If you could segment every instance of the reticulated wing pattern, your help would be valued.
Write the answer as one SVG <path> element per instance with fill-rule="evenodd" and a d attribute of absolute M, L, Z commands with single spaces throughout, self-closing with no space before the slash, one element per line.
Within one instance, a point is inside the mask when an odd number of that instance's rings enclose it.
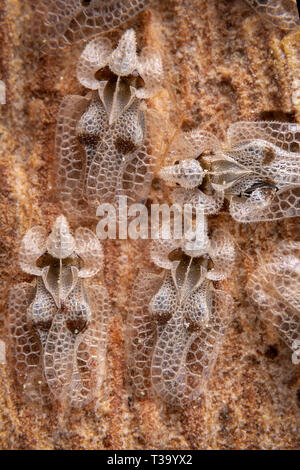
<path fill-rule="evenodd" d="M 48 402 L 51 395 L 64 405 L 80 406 L 94 398 L 103 380 L 105 367 L 106 341 L 111 310 L 107 293 L 102 281 L 98 286 L 85 286 L 83 278 L 94 276 L 102 267 L 103 259 L 102 248 L 96 236 L 87 228 L 78 228 L 73 238 L 65 216 L 58 216 L 50 233 L 46 238 L 44 229 L 35 227 L 27 232 L 21 244 L 21 266 L 26 268 L 37 260 L 37 255 L 45 254 L 39 262 L 47 264 L 34 274 L 38 277 L 32 284 L 20 284 L 11 290 L 9 301 L 8 328 L 11 339 L 11 361 L 15 366 L 18 379 L 29 398 L 40 403 Z"/>
<path fill-rule="evenodd" d="M 223 205 L 224 201 L 224 192 L 220 191 L 212 192 L 212 194 L 207 194 L 202 191 L 198 189 L 193 189 L 187 190 L 183 188 L 177 188 L 172 191 L 171 196 L 173 201 L 176 202 L 182 206 L 186 204 L 190 204 L 194 209 L 202 212 L 206 215 L 214 214 L 220 211 Z"/>
<path fill-rule="evenodd" d="M 158 51 L 151 47 L 147 46 L 144 47 L 139 56 L 137 69 L 140 74 L 145 82 L 145 86 L 141 88 L 136 91 L 136 96 L 140 99 L 144 99 L 149 98 L 157 92 L 161 85 L 164 76 L 162 60 L 160 55 Z"/>
<path fill-rule="evenodd" d="M 150 368 L 151 364 L 151 358 L 157 335 L 156 326 L 151 313 L 148 308 L 151 299 L 161 284 L 162 280 L 162 276 L 153 273 L 141 272 L 133 285 L 129 307 L 129 320 L 126 335 L 126 342 L 127 362 L 129 370 L 130 378 L 134 390 L 137 395 L 142 397 L 148 395 L 151 388 Z"/>
<path fill-rule="evenodd" d="M 248 289 L 252 298 L 260 307 L 265 319 L 272 322 L 278 329 L 281 337 L 288 345 L 292 350 L 294 341 L 300 339 L 300 295 L 298 286 L 300 281 L 300 244 L 297 242 L 287 242 L 280 242 L 273 251 L 260 256 L 258 266 L 251 274 L 248 281 Z"/>
<path fill-rule="evenodd" d="M 230 238 L 224 231 L 220 230 L 215 230 L 212 235 L 211 244 L 209 251 L 210 256 L 213 262 L 214 268 L 207 273 L 208 278 L 215 281 L 220 280 L 226 279 L 231 273 L 233 269 L 235 260 L 235 252 L 234 245 Z"/>
<path fill-rule="evenodd" d="M 182 405 L 198 397 L 205 389 L 208 379 L 212 372 L 225 329 L 228 323 L 228 315 L 231 305 L 231 297 L 225 293 L 211 289 L 208 293 L 200 289 L 193 292 L 188 298 L 183 305 L 176 307 L 172 313 L 172 317 L 166 324 L 159 335 L 153 352 L 151 368 L 151 377 L 152 385 L 158 395 L 164 400 L 175 405 Z M 206 310 L 204 306 L 208 308 L 209 314 Z"/>
<path fill-rule="evenodd" d="M 87 98 L 75 95 L 71 95 L 64 98 L 59 109 L 57 121 L 55 147 L 58 160 L 57 179 L 57 190 L 65 210 L 71 213 L 80 210 L 80 203 L 82 203 L 83 195 L 85 161 L 86 157 L 79 141 L 77 133 L 77 128 L 78 122 L 90 102 Z"/>
<path fill-rule="evenodd" d="M 249 5 L 254 8 L 257 12 L 265 17 L 269 21 L 281 29 L 286 30 L 292 30 L 298 27 L 300 23 L 299 18 L 296 2 L 292 0 L 246 0 Z"/>
<path fill-rule="evenodd" d="M 143 145 L 141 149 L 137 150 L 132 158 L 124 163 L 120 180 L 119 195 L 123 195 L 128 197 L 128 203 L 132 202 L 143 201 L 148 195 L 152 179 L 152 175 L 150 168 L 153 162 L 151 159 L 149 154 L 145 145 Z"/>
<path fill-rule="evenodd" d="M 121 24 L 131 19 L 141 11 L 152 3 L 151 0 L 93 0 L 89 1 L 81 0 L 39 0 L 36 10 L 39 15 L 38 29 L 37 33 L 43 40 L 45 48 L 51 50 L 67 46 L 116 28 Z"/>
<path fill-rule="evenodd" d="M 186 367 L 188 372 L 187 381 L 189 396 L 193 397 L 198 395 L 200 390 L 205 390 L 207 382 L 213 371 L 218 354 L 224 338 L 224 335 L 230 321 L 230 315 L 232 308 L 232 299 L 230 295 L 220 290 L 213 289 L 210 293 L 209 303 L 210 315 L 206 322 L 202 323 L 200 330 L 194 333 L 194 338 L 189 347 L 186 358 Z"/>
<path fill-rule="evenodd" d="M 70 393 L 77 388 L 78 374 L 77 376 L 76 360 L 77 336 L 66 327 L 65 320 L 63 313 L 58 311 L 54 318 L 50 329 L 47 335 L 45 347 L 43 353 L 44 372 L 47 383 L 53 395 L 61 401 L 65 401 L 65 397 L 69 397 Z"/>
<path fill-rule="evenodd" d="M 127 195 L 131 201 L 144 197 L 148 191 L 151 178 L 149 171 L 150 162 L 145 135 L 145 127 L 143 114 L 139 109 L 139 104 L 136 99 L 131 106 L 125 111 L 122 114 L 116 122 L 109 127 L 103 136 L 96 153 L 87 170 L 86 190 L 87 200 L 94 205 L 100 202 L 107 202 L 114 203 L 117 195 Z"/>
<path fill-rule="evenodd" d="M 203 152 L 210 151 L 217 151 L 220 147 L 220 143 L 218 139 L 211 133 L 207 131 L 199 129 L 196 129 L 189 132 L 181 132 L 176 135 L 170 147 L 169 158 L 171 162 L 188 158 L 194 158 L 196 159 L 201 156 Z M 200 161 L 201 164 L 201 158 Z"/>
<path fill-rule="evenodd" d="M 87 294 L 91 308 L 92 314 L 89 326 L 81 340 L 78 346 L 77 353 L 77 366 L 81 378 L 81 382 L 85 384 L 85 400 L 96 397 L 100 387 L 104 381 L 106 366 L 106 356 L 108 332 L 112 313 L 111 305 L 108 294 L 104 285 L 91 285 L 86 288 Z"/>
<path fill-rule="evenodd" d="M 293 123 L 271 122 L 242 122 L 231 125 L 228 131 L 228 142 L 229 146 L 233 151 L 228 153 L 233 157 L 235 161 L 262 176 L 270 179 L 279 187 L 289 184 L 300 185 L 300 125 Z"/>
<path fill-rule="evenodd" d="M 41 275 L 41 270 L 36 265 L 37 259 L 45 252 L 46 246 L 46 239 L 47 233 L 45 228 L 38 226 L 36 226 L 27 231 L 21 242 L 20 246 L 19 255 L 19 263 L 23 271 L 35 275 Z"/>
<path fill-rule="evenodd" d="M 169 258 L 169 254 L 174 250 L 180 246 L 180 241 L 173 239 L 158 239 L 152 241 L 150 248 L 150 252 L 151 260 L 159 267 L 166 269 L 172 269 L 173 263 Z"/>
<path fill-rule="evenodd" d="M 137 119 L 133 116 L 128 118 L 132 121 L 127 124 L 129 131 L 131 128 L 131 135 L 135 135 L 136 146 L 131 153 L 125 153 L 118 184 L 118 195 L 122 195 L 127 196 L 129 203 L 143 201 L 148 195 L 153 175 L 153 167 L 156 161 L 157 156 L 152 145 L 152 137 L 151 129 L 153 118 L 150 114 L 144 111 L 138 111 Z M 132 136 L 128 142 L 132 141 Z M 134 129 L 138 126 L 139 130 Z M 126 144 L 126 138 L 124 134 Z M 138 134 L 139 138 L 137 139 Z"/>
<path fill-rule="evenodd" d="M 264 140 L 271 143 L 276 146 L 285 151 L 300 154 L 300 124 L 293 123 L 266 121 L 260 121 L 254 122 L 242 121 L 230 125 L 227 134 L 227 141 L 230 148 L 234 147 L 245 142 L 248 142 L 256 140 Z"/>
<path fill-rule="evenodd" d="M 103 286 L 91 286 L 87 288 L 87 293 L 80 282 L 65 302 L 62 309 L 58 311 L 54 318 L 47 336 L 43 357 L 44 371 L 47 383 L 53 395 L 62 402 L 70 403 L 74 406 L 81 406 L 95 397 L 104 378 L 107 334 L 109 323 L 110 305 L 106 291 Z"/>
<path fill-rule="evenodd" d="M 28 322 L 27 316 L 28 312 L 28 307 L 34 298 L 36 290 L 35 281 L 33 284 L 23 283 L 16 286 L 10 291 L 7 324 L 9 339 L 9 359 L 12 366 L 15 370 L 17 380 L 20 384 L 26 396 L 35 403 L 42 403 L 47 401 L 48 393 L 48 387 L 44 378 L 42 364 L 42 346 L 37 331 L 34 330 Z"/>
<path fill-rule="evenodd" d="M 105 67 L 108 63 L 111 54 L 113 49 L 111 41 L 108 38 L 99 37 L 95 38 L 88 43 L 80 56 L 77 66 L 77 78 L 80 83 L 85 87 L 91 90 L 97 90 L 99 87 L 99 81 L 95 76 L 96 72 L 100 70 Z"/>
<path fill-rule="evenodd" d="M 230 214 L 236 221 L 244 223 L 254 222 L 271 221 L 279 220 L 283 218 L 296 217 L 300 217 L 300 187 L 293 187 L 289 188 L 284 188 L 277 191 L 270 205 L 267 206 L 260 209 L 253 205 L 252 200 L 244 201 L 237 197 L 233 197 L 230 202 Z"/>
<path fill-rule="evenodd" d="M 80 269 L 79 275 L 81 278 L 90 277 L 94 276 L 102 267 L 103 263 L 103 252 L 102 247 L 97 237 L 93 232 L 86 228 L 81 227 L 76 230 L 75 236 L 76 246 L 76 252 L 78 255 L 84 262 L 84 268 Z"/>

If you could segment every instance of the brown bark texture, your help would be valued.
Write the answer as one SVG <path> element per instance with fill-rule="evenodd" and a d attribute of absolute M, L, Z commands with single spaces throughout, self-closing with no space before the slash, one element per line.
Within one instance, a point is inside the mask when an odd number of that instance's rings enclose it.
<path fill-rule="evenodd" d="M 205 394 L 199 401 L 177 409 L 164 404 L 155 396 L 138 400 L 132 393 L 128 379 L 125 356 L 125 329 L 131 285 L 139 269 L 148 267 L 147 247 L 125 241 L 105 241 L 105 280 L 113 305 L 107 356 L 107 369 L 103 389 L 96 401 L 83 409 L 65 413 L 53 406 L 38 408 L 26 403 L 15 383 L 12 363 L 0 364 L 0 449 L 299 449 L 300 367 L 292 364 L 290 350 L 279 339 L 275 328 L 265 322 L 248 296 L 245 287 L 250 272 L 255 268 L 257 251 L 285 239 L 300 240 L 298 220 L 290 219 L 272 223 L 238 224 L 229 216 L 226 206 L 220 214 L 209 217 L 209 226 L 222 228 L 230 234 L 236 245 L 237 260 L 232 276 L 221 284 L 235 299 L 232 319 Z M 150 45 L 160 51 L 164 61 L 165 77 L 162 89 L 147 105 L 157 109 L 167 120 L 170 133 L 181 127 L 186 130 L 199 126 L 214 133 L 222 140 L 230 123 L 242 120 L 274 120 L 300 122 L 300 102 L 295 91 L 300 83 L 300 29 L 287 33 L 269 24 L 242 0 L 163 0 L 143 12 L 129 23 L 108 35 L 116 44 L 122 32 L 130 26 L 137 31 L 138 46 Z M 7 86 L 6 104 L 0 107 L 0 205 L 1 233 L 0 237 L 1 293 L 0 338 L 9 346 L 4 326 L 8 305 L 8 291 L 19 282 L 31 282 L 32 277 L 21 272 L 17 262 L 19 241 L 32 225 L 43 225 L 50 229 L 55 219 L 61 212 L 54 190 L 55 172 L 54 140 L 57 110 L 63 97 L 68 93 L 81 94 L 82 89 L 76 79 L 75 67 L 83 43 L 57 51 L 54 55 L 39 56 L 33 48 L 27 49 L 23 37 L 29 32 L 33 14 L 24 0 L 0 0 L 0 77 Z M 168 202 L 167 188 L 155 178 L 149 197 L 150 202 Z M 71 220 L 72 229 L 79 225 L 76 220 Z M 95 229 L 95 224 L 91 223 L 88 228 Z"/>

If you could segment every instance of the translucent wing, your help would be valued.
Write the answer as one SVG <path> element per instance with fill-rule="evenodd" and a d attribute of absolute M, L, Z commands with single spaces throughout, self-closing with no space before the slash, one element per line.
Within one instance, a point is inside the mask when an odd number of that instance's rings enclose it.
<path fill-rule="evenodd" d="M 46 229 L 40 226 L 36 226 L 27 231 L 21 242 L 19 252 L 19 262 L 20 266 L 23 271 L 37 276 L 41 275 L 41 269 L 36 266 L 36 263 L 39 257 L 45 252 L 46 248 L 47 233 Z"/>
<path fill-rule="evenodd" d="M 156 338 L 156 327 L 151 312 L 149 312 L 149 304 L 152 298 L 159 288 L 162 282 L 162 277 L 152 273 L 141 272 L 138 276 L 133 286 L 130 300 L 128 324 L 126 335 L 126 342 L 127 362 L 131 381 L 136 394 L 142 397 L 148 395 L 151 388 L 150 379 L 150 370 L 151 358 Z"/>
<path fill-rule="evenodd" d="M 194 334 L 187 335 L 183 323 L 183 319 L 179 312 L 176 312 L 163 330 L 156 343 L 154 348 L 151 366 L 151 379 L 152 385 L 157 394 L 164 400 L 172 404 L 177 404 L 184 401 L 184 398 L 190 398 L 187 389 L 187 373 L 185 361 L 189 347 L 194 338 Z"/>
<path fill-rule="evenodd" d="M 55 49 L 84 40 L 97 35 L 116 28 L 121 24 L 129 20 L 145 8 L 151 4 L 151 0 L 122 0 L 121 2 L 116 0 L 93 0 L 89 1 L 81 0 L 68 0 L 64 1 L 46 0 L 40 0 L 36 8 L 40 16 L 40 29 L 39 34 L 43 36 L 47 49 Z"/>
<path fill-rule="evenodd" d="M 84 371 L 89 374 L 89 381 L 91 390 L 90 394 L 95 397 L 104 379 L 106 363 L 106 352 L 109 327 L 112 316 L 112 308 L 106 288 L 102 285 L 93 285 L 87 287 L 87 293 L 91 307 L 92 313 L 91 323 L 78 349 L 78 354 L 77 356 L 79 372 L 83 378 Z"/>
<path fill-rule="evenodd" d="M 106 352 L 109 324 L 111 317 L 111 307 L 106 290 L 103 286 L 88 286 L 87 292 L 92 313 L 91 323 L 78 342 L 76 360 L 78 377 L 74 376 L 70 387 L 70 396 L 73 404 L 81 406 L 96 397 L 103 382 L 105 376 L 106 362 Z"/>
<path fill-rule="evenodd" d="M 300 244 L 296 242 L 282 242 L 276 246 L 272 252 L 260 257 L 257 269 L 250 275 L 247 286 L 250 294 L 254 301 L 260 306 L 265 319 L 271 322 L 278 328 L 281 337 L 292 350 L 294 341 L 300 339 L 300 295 L 298 286 L 300 282 Z"/>
<path fill-rule="evenodd" d="M 142 99 L 148 98 L 154 95 L 158 90 L 161 85 L 163 78 L 163 66 L 160 54 L 154 49 L 150 47 L 144 47 L 139 57 L 138 64 L 138 71 L 145 83 L 145 86 L 142 88 L 137 90 L 137 97 Z"/>
<path fill-rule="evenodd" d="M 157 111 L 143 109 L 140 114 L 141 118 L 141 125 L 143 129 L 143 143 L 139 149 L 134 153 L 132 158 L 125 159 L 122 173 L 121 188 L 121 194 L 127 195 L 131 201 L 137 201 L 147 197 L 155 168 L 161 159 L 167 145 L 167 121 L 161 117 Z"/>
<path fill-rule="evenodd" d="M 227 134 L 227 140 L 229 147 L 233 147 L 243 143 L 255 140 L 264 140 L 271 143 L 284 151 L 300 154 L 300 124 L 293 123 L 265 121 L 253 122 L 242 121 L 232 124 L 229 128 Z"/>
<path fill-rule="evenodd" d="M 64 316 L 62 312 L 58 312 L 54 318 L 49 333 L 48 333 L 43 355 L 44 369 L 45 376 L 48 386 L 55 397 L 61 401 L 64 401 L 65 397 L 70 397 L 75 389 L 79 387 L 79 380 L 76 364 L 76 350 L 78 346 L 77 336 L 66 327 Z"/>
<path fill-rule="evenodd" d="M 112 52 L 112 45 L 110 40 L 106 38 L 100 37 L 92 40 L 88 43 L 80 56 L 77 66 L 77 77 L 79 82 L 85 87 L 92 90 L 97 90 L 99 87 L 99 81 L 95 76 L 96 72 L 103 68 L 108 64 L 109 58 Z"/>
<path fill-rule="evenodd" d="M 79 284 L 54 318 L 47 338 L 44 350 L 44 373 L 50 389 L 56 398 L 63 402 L 71 402 L 75 406 L 81 406 L 94 397 L 102 381 L 104 373 L 105 349 L 109 314 L 110 310 L 105 289 L 100 287 L 94 287 L 87 291 L 89 295 L 87 298 L 84 288 Z"/>
<path fill-rule="evenodd" d="M 64 98 L 58 113 L 55 144 L 56 150 L 56 155 L 58 159 L 57 180 L 57 189 L 65 209 L 71 213 L 79 209 L 83 196 L 85 158 L 84 151 L 80 144 L 76 129 L 79 120 L 91 100 L 80 96 L 71 95 Z"/>
<path fill-rule="evenodd" d="M 76 0 L 67 0 L 63 2 L 60 1 L 56 2 L 52 0 L 49 1 L 45 0 L 39 0 L 37 7 L 37 11 L 43 13 L 44 17 L 44 22 L 46 25 L 55 27 L 55 25 L 64 25 L 65 27 L 68 23 L 70 18 L 72 18 L 80 8 L 80 1 Z"/>
<path fill-rule="evenodd" d="M 201 390 L 205 390 L 209 377 L 212 375 L 215 365 L 224 337 L 225 332 L 231 318 L 232 304 L 232 299 L 230 295 L 220 290 L 211 290 L 211 312 L 208 323 L 201 328 L 200 331 L 194 334 L 194 338 L 190 345 L 186 358 L 187 378 L 187 386 L 188 396 L 193 398 L 198 396 Z"/>
<path fill-rule="evenodd" d="M 272 181 L 279 187 L 286 185 L 300 185 L 300 125 L 291 123 L 271 122 L 241 122 L 232 125 L 228 132 L 228 140 L 229 146 L 233 148 L 228 152 L 233 159 L 244 167 Z"/>
<path fill-rule="evenodd" d="M 118 194 L 128 196 L 128 203 L 142 201 L 147 198 L 150 188 L 152 177 L 151 167 L 153 162 L 145 144 L 138 151 L 136 151 L 132 158 L 125 162 L 123 167 L 118 186 L 119 186 Z"/>
<path fill-rule="evenodd" d="M 236 221 L 245 223 L 249 222 L 272 221 L 292 217 L 300 217 L 300 187 L 291 187 L 293 188 L 282 189 L 277 192 L 269 205 L 260 209 L 250 200 L 244 201 L 240 198 L 232 198 L 230 204 L 230 213 Z"/>
<path fill-rule="evenodd" d="M 149 192 L 153 174 L 153 168 L 157 160 L 157 156 L 152 146 L 151 137 L 151 128 L 153 116 L 150 117 L 148 113 L 141 112 L 139 118 L 139 124 L 143 132 L 142 143 L 131 155 L 129 154 L 124 156 L 124 161 L 120 173 L 118 185 L 118 194 L 127 196 L 129 203 L 137 202 L 147 198 Z M 133 122 L 130 126 L 134 128 L 137 125 Z"/>
<path fill-rule="evenodd" d="M 292 30 L 298 27 L 300 23 L 299 18 L 296 2 L 293 0 L 246 0 L 249 5 L 255 9 L 258 13 L 262 15 L 269 21 L 280 28 L 284 30 Z"/>
<path fill-rule="evenodd" d="M 220 147 L 220 142 L 214 135 L 209 132 L 200 129 L 196 129 L 189 132 L 181 132 L 175 136 L 175 137 L 170 148 L 169 159 L 172 163 L 176 160 L 180 160 L 188 158 L 194 158 L 196 159 L 201 156 L 202 153 L 206 151 L 217 151 Z"/>
<path fill-rule="evenodd" d="M 111 138 L 107 135 L 106 141 L 100 146 L 94 159 L 89 166 L 87 174 L 87 178 L 86 195 L 90 205 L 95 207 L 100 203 L 108 202 L 112 203 L 115 201 L 118 184 L 121 178 L 123 165 L 123 154 L 121 153 L 112 145 Z"/>
<path fill-rule="evenodd" d="M 143 181 L 147 187 L 147 182 L 146 173 L 148 165 L 148 156 L 144 145 L 145 133 L 143 115 L 139 109 L 139 102 L 136 100 L 120 117 L 113 125 L 108 128 L 106 133 L 102 136 L 102 140 L 99 144 L 96 154 L 89 166 L 87 173 L 87 186 L 86 191 L 89 202 L 95 205 L 100 202 L 108 202 L 113 203 L 117 195 L 127 193 L 132 199 L 138 194 L 144 190 Z M 137 164 L 136 168 L 132 171 L 132 165 L 133 161 Z"/>
<path fill-rule="evenodd" d="M 234 246 L 231 240 L 228 235 L 224 232 L 220 230 L 215 230 L 212 237 L 209 253 L 215 267 L 207 273 L 207 277 L 212 280 L 220 280 L 225 279 L 229 276 L 232 271 L 234 266 L 235 256 L 235 251 Z"/>
<path fill-rule="evenodd" d="M 228 315 L 231 305 L 231 300 L 230 296 L 220 291 L 211 291 L 210 314 L 206 323 L 199 323 L 198 328 L 189 330 L 189 324 L 184 310 L 188 312 L 193 307 L 192 303 L 196 303 L 195 308 L 199 307 L 199 301 L 196 291 L 188 300 L 184 308 L 178 308 L 166 325 L 158 338 L 154 349 L 151 367 L 151 378 L 153 387 L 162 399 L 172 404 L 181 405 L 197 397 L 204 389 L 208 379 L 212 372 L 224 332 L 228 322 Z"/>
<path fill-rule="evenodd" d="M 169 260 L 169 254 L 174 250 L 180 246 L 180 240 L 170 239 L 156 239 L 158 240 L 153 240 L 150 246 L 150 255 L 153 262 L 159 267 L 166 269 L 171 269 L 173 265 L 173 261 Z"/>
<path fill-rule="evenodd" d="M 42 346 L 38 334 L 31 326 L 28 321 L 27 316 L 28 309 L 34 297 L 36 289 L 34 284 L 22 283 L 11 289 L 9 297 L 9 305 L 7 322 L 9 337 L 9 359 L 12 366 L 15 369 L 16 377 L 23 390 L 30 400 L 39 403 L 46 402 L 49 395 L 48 387 L 44 379 L 42 365 Z"/>
<path fill-rule="evenodd" d="M 103 263 L 103 252 L 102 247 L 97 237 L 93 232 L 86 228 L 81 227 L 76 230 L 75 238 L 76 242 L 76 253 L 83 259 L 84 263 L 84 267 L 80 269 L 79 276 L 81 278 L 94 276 L 101 268 Z"/>
<path fill-rule="evenodd" d="M 198 189 L 187 190 L 183 188 L 177 188 L 171 192 L 172 200 L 182 206 L 186 204 L 191 204 L 193 208 L 197 209 L 202 212 L 206 215 L 213 214 L 217 213 L 222 208 L 224 201 L 224 194 L 222 191 L 214 192 L 213 190 L 212 194 L 206 194 L 202 191 Z"/>

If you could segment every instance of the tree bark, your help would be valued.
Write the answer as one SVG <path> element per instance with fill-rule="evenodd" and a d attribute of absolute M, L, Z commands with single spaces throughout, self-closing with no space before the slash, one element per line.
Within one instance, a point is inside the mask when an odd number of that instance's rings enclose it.
<path fill-rule="evenodd" d="M 0 366 L 0 448 L 6 449 L 299 449 L 300 367 L 292 364 L 290 350 L 280 341 L 276 330 L 265 322 L 247 295 L 245 287 L 249 273 L 254 269 L 257 250 L 283 239 L 300 240 L 299 223 L 296 219 L 286 219 L 280 222 L 242 225 L 234 222 L 224 208 L 221 214 L 209 218 L 210 227 L 224 228 L 236 243 L 237 261 L 231 278 L 222 284 L 222 288 L 231 293 L 235 302 L 233 315 L 211 379 L 202 400 L 184 408 L 174 409 L 164 404 L 156 397 L 137 399 L 132 393 L 127 376 L 124 341 L 128 301 L 131 286 L 139 268 L 147 266 L 148 262 L 139 246 L 126 241 L 105 241 L 105 280 L 113 303 L 112 320 L 109 338 L 107 372 L 103 390 L 95 404 L 63 416 L 53 407 L 37 409 L 24 404 L 24 399 L 16 387 L 11 360 Z M 137 31 L 138 45 L 148 45 L 157 48 L 164 58 L 165 82 L 159 94 L 148 102 L 148 106 L 158 109 L 168 123 L 168 129 L 191 129 L 198 126 L 215 133 L 222 140 L 230 123 L 242 120 L 274 120 L 300 122 L 299 78 L 300 66 L 300 29 L 288 34 L 269 24 L 242 0 L 167 0 L 156 5 L 108 36 L 116 43 L 122 31 L 131 26 Z M 40 57 L 35 48 L 27 49 L 24 40 L 26 31 L 30 31 L 32 14 L 26 0 L 3 0 L 0 4 L 0 44 L 1 50 L 0 77 L 6 84 L 6 104 L 0 107 L 1 224 L 0 253 L 1 274 L 0 291 L 1 297 L 0 338 L 9 346 L 4 327 L 7 310 L 8 291 L 19 282 L 30 281 L 31 277 L 21 272 L 17 262 L 19 241 L 31 226 L 40 224 L 50 229 L 55 219 L 61 212 L 54 190 L 55 172 L 54 138 L 57 111 L 62 98 L 68 93 L 81 94 L 83 90 L 76 80 L 75 65 L 84 45 L 80 44 Z M 154 181 L 149 198 L 153 202 L 168 201 L 167 188 Z M 73 219 L 71 226 L 75 228 L 79 224 Z"/>

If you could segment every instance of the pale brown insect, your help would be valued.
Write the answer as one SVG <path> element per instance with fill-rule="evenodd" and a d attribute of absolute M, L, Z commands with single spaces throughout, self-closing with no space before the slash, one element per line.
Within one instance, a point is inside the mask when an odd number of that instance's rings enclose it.
<path fill-rule="evenodd" d="M 102 268 L 103 257 L 101 245 L 95 235 L 87 228 L 78 228 L 73 238 L 65 218 L 61 216 L 57 218 L 49 237 L 43 227 L 34 227 L 27 232 L 22 241 L 19 260 L 22 270 L 36 277 L 32 283 L 22 283 L 11 289 L 9 301 L 8 326 L 10 341 L 10 359 L 15 368 L 17 378 L 27 397 L 36 402 L 41 403 L 47 402 L 52 397 L 65 404 L 76 406 L 82 406 L 96 396 L 104 377 L 105 368 L 106 340 L 110 314 L 111 312 L 106 290 L 103 283 L 92 285 L 87 281 Z"/>

